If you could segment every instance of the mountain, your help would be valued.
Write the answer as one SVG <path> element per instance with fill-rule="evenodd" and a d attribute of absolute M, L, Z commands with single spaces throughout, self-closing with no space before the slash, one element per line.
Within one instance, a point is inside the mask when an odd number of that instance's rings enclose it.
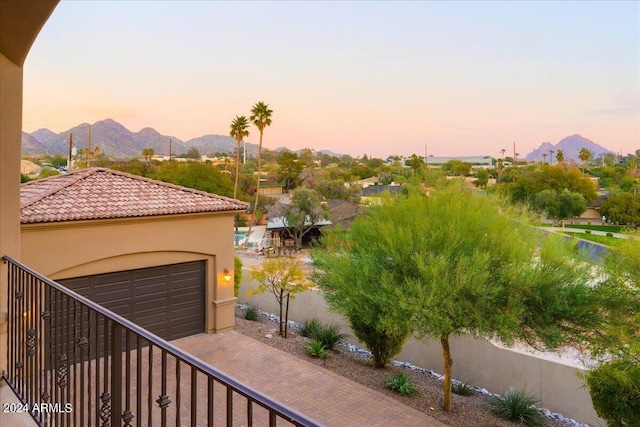
<path fill-rule="evenodd" d="M 42 154 L 47 152 L 47 148 L 40 143 L 37 139 L 28 133 L 22 132 L 22 150 L 23 154 Z"/>
<path fill-rule="evenodd" d="M 185 154 L 192 147 L 197 148 L 200 153 L 204 155 L 215 153 L 235 153 L 236 139 L 225 135 L 210 134 L 184 141 L 172 136 L 164 135 L 152 128 L 146 127 L 137 132 L 132 132 L 121 124 L 111 119 L 105 119 L 91 125 L 91 148 L 99 147 L 101 152 L 113 158 L 123 158 L 140 157 L 143 149 L 152 147 L 156 153 L 165 155 L 169 155 L 169 141 L 171 141 L 171 152 L 175 155 Z M 66 155 L 69 147 L 69 134 L 72 134 L 74 146 L 80 149 L 86 148 L 88 144 L 89 123 L 84 123 L 60 133 L 55 133 L 47 129 L 40 129 L 29 134 L 23 132 L 22 145 L 23 154 L 57 154 Z M 246 142 L 247 157 L 257 157 L 259 145 Z M 323 150 L 332 155 L 339 157 L 339 154 Z M 280 147 L 277 151 L 288 150 Z"/>
<path fill-rule="evenodd" d="M 547 161 L 555 163 L 556 154 L 558 150 L 562 150 L 564 155 L 565 160 L 573 160 L 580 163 L 579 153 L 582 148 L 586 148 L 592 152 L 595 159 L 601 154 L 605 154 L 611 152 L 611 150 L 607 149 L 592 141 L 579 135 L 575 134 L 567 137 L 563 139 L 554 145 L 549 142 L 543 142 L 540 147 L 534 150 L 525 157 L 525 160 L 530 161 L 544 161 L 543 154 L 548 154 Z M 553 161 L 552 161 L 550 151 L 552 150 L 556 152 L 553 155 Z"/>
<path fill-rule="evenodd" d="M 173 136 L 162 135 L 154 129 L 148 127 L 136 132 L 132 132 L 119 123 L 111 119 L 107 119 L 94 123 L 91 127 L 91 148 L 100 147 L 101 152 L 116 158 L 140 156 L 143 148 L 153 148 L 158 154 L 169 154 L 169 141 L 172 141 L 172 153 L 177 154 L 186 153 L 187 150 L 181 140 Z M 26 146 L 23 139 L 23 153 L 44 153 L 65 155 L 68 151 L 69 135 L 72 135 L 74 147 L 81 149 L 88 147 L 89 123 L 84 123 L 57 134 L 47 129 L 40 129 L 28 135 L 41 145 L 42 149 L 36 152 L 31 141 Z"/>

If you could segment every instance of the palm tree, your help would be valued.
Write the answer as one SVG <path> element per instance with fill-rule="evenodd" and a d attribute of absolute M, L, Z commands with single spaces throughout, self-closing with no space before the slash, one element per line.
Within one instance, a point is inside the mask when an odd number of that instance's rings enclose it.
<path fill-rule="evenodd" d="M 249 125 L 247 118 L 244 116 L 236 116 L 233 120 L 230 127 L 230 136 L 235 138 L 237 143 L 236 152 L 236 166 L 234 188 L 233 198 L 237 198 L 237 192 L 239 172 L 240 158 L 240 149 L 243 138 L 249 136 L 249 132 L 247 129 Z"/>
<path fill-rule="evenodd" d="M 262 167 L 261 162 L 262 148 L 263 132 L 266 127 L 271 125 L 271 116 L 273 112 L 269 107 L 269 104 L 260 101 L 255 104 L 251 110 L 251 114 L 250 119 L 260 132 L 258 156 L 258 177 L 255 196 L 255 200 L 253 208 L 252 217 L 255 219 L 258 204 L 261 173 Z M 245 242 L 248 243 L 253 221 L 250 223 Z"/>
<path fill-rule="evenodd" d="M 546 163 L 546 159 L 548 155 L 547 153 L 544 153 L 542 154 L 543 158 L 543 164 Z"/>
<path fill-rule="evenodd" d="M 146 148 L 142 150 L 142 155 L 148 163 L 155 154 L 155 150 L 152 148 Z"/>
<path fill-rule="evenodd" d="M 553 164 L 553 155 L 555 152 L 555 150 L 549 150 L 550 158 L 550 163 Z"/>
<path fill-rule="evenodd" d="M 556 161 L 557 159 L 558 163 L 562 163 L 564 160 L 564 155 L 563 150 L 557 150 L 556 157 Z"/>
<path fill-rule="evenodd" d="M 590 160 L 592 156 L 592 152 L 585 147 L 581 147 L 578 157 L 582 161 L 583 167 L 583 174 L 586 168 L 586 162 Z"/>

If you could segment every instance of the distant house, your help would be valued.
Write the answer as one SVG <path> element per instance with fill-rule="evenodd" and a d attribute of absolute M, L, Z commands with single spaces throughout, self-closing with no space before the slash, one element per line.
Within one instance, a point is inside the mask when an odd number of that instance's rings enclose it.
<path fill-rule="evenodd" d="M 261 246 L 289 247 L 293 247 L 295 243 L 290 233 L 284 217 L 275 217 L 273 218 L 269 218 L 266 228 L 265 239 L 270 240 L 267 244 L 261 244 Z M 305 235 L 302 240 L 302 244 L 307 244 L 311 241 L 320 237 L 322 227 L 333 225 L 331 221 L 327 219 L 321 219 L 313 224 L 312 230 Z M 308 218 L 304 226 L 308 226 L 312 225 L 310 220 Z"/>
<path fill-rule="evenodd" d="M 364 188 L 369 187 L 367 186 L 375 185 L 379 183 L 379 177 L 375 176 L 367 178 L 366 178 L 350 182 L 351 185 L 358 185 Z"/>
<path fill-rule="evenodd" d="M 439 157 L 431 156 L 425 157 L 425 161 L 428 166 L 440 166 L 444 165 L 450 161 L 455 160 L 461 161 L 469 164 L 473 167 L 478 168 L 490 168 L 495 167 L 496 161 L 493 157 L 488 155 L 486 156 L 465 156 Z"/>
<path fill-rule="evenodd" d="M 597 199 L 592 203 L 588 205 L 586 211 L 577 219 L 591 221 L 594 223 L 598 223 L 603 220 L 601 214 L 599 210 L 604 200 L 608 197 L 608 193 L 601 191 L 598 195 Z"/>
<path fill-rule="evenodd" d="M 349 228 L 354 219 L 364 211 L 364 207 L 356 203 L 343 200 L 336 200 L 334 199 L 326 201 L 330 208 L 329 219 L 333 225 L 339 225 L 346 229 Z"/>
<path fill-rule="evenodd" d="M 284 184 L 274 183 L 263 183 L 261 182 L 259 190 L 259 194 L 269 196 L 281 195 L 285 186 Z"/>
<path fill-rule="evenodd" d="M 233 270 L 233 230 L 235 214 L 246 211 L 248 204 L 237 200 L 103 168 L 91 168 L 22 184 L 20 188 L 21 210 L 20 259 L 36 270 L 84 296 L 168 340 L 204 332 L 222 332 L 233 328 L 235 300 L 232 283 L 224 282 L 223 271 Z"/>
<path fill-rule="evenodd" d="M 383 193 L 387 192 L 393 194 L 399 193 L 403 187 L 400 185 L 371 185 L 363 188 L 362 193 L 362 197 L 380 196 Z"/>

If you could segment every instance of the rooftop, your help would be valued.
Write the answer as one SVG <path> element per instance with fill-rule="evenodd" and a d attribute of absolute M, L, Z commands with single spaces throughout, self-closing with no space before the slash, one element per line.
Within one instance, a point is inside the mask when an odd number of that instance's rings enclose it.
<path fill-rule="evenodd" d="M 104 168 L 90 168 L 70 173 L 21 184 L 21 224 L 38 223 L 169 215 L 195 213 L 235 211 L 245 211 L 249 204 L 234 199 Z"/>

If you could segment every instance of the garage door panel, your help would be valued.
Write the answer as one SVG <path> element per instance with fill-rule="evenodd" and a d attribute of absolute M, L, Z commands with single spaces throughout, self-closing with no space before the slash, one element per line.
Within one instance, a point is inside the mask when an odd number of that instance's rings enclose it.
<path fill-rule="evenodd" d="M 93 279 L 96 286 L 107 284 L 112 286 L 121 285 L 125 285 L 129 282 L 130 278 L 128 272 L 120 272 L 116 273 L 111 273 L 99 275 L 91 276 L 87 276 Z"/>
<path fill-rule="evenodd" d="M 187 263 L 177 264 L 61 280 L 59 282 L 65 286 L 145 328 L 165 339 L 169 340 L 204 332 L 205 294 L 205 260 Z"/>
<path fill-rule="evenodd" d="M 144 299 L 151 298 L 161 294 L 166 294 L 169 288 L 168 284 L 163 281 L 162 282 L 148 283 L 141 283 L 135 282 L 136 284 L 134 291 L 136 296 Z"/>

